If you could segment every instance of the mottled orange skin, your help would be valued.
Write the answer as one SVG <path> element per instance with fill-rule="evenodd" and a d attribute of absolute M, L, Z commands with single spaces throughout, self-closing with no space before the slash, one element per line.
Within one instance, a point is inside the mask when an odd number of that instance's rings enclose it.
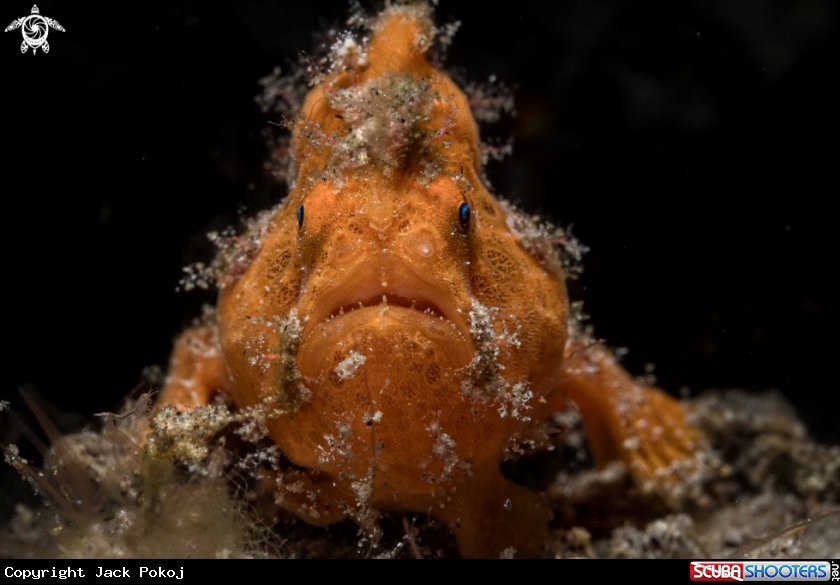
<path fill-rule="evenodd" d="M 428 126 L 446 133 L 427 137 L 428 150 L 440 149 L 445 137 L 448 168 L 426 185 L 417 180 L 427 153 L 407 157 L 394 171 L 371 165 L 342 168 L 340 180 L 331 174 L 329 143 L 316 148 L 297 133 L 293 147 L 299 178 L 261 237 L 260 248 L 246 269 L 220 292 L 216 327 L 199 327 L 185 332 L 174 350 L 168 382 L 158 404 L 189 408 L 207 404 L 217 393 L 240 408 L 266 401 L 280 405 L 289 413 L 269 422 L 269 436 L 295 465 L 312 471 L 285 480 L 285 485 L 302 482 L 283 496 L 282 505 L 310 523 L 325 525 L 365 510 L 429 513 L 451 526 L 464 556 L 495 556 L 512 545 L 522 556 L 536 556 L 545 540 L 550 512 L 540 495 L 504 479 L 498 468 L 505 451 L 573 399 L 581 410 L 598 464 L 621 458 L 641 480 L 691 453 L 694 436 L 679 405 L 661 392 L 637 384 L 606 350 L 569 339 L 569 310 L 563 275 L 536 260 L 509 229 L 507 214 L 481 182 L 477 131 L 466 98 L 450 79 L 430 66 L 424 54 L 429 23 L 410 10 L 390 9 L 377 22 L 366 65 L 335 74 L 309 94 L 301 113 L 329 136 L 348 132 L 348 123 L 331 107 L 328 93 L 390 73 L 428 79 L 441 97 L 433 106 Z M 277 322 L 294 310 L 303 327 L 299 345 L 288 345 Z M 371 301 L 382 293 L 435 307 L 435 317 L 404 306 Z M 352 350 L 366 359 L 347 377 L 337 372 Z M 534 395 L 513 405 L 511 386 L 522 381 Z M 367 307 L 325 322 L 328 315 L 361 299 Z M 489 307 L 484 334 L 475 333 L 475 311 Z M 473 215 L 466 229 L 459 223 L 458 208 L 466 200 Z M 281 357 L 290 349 L 298 371 L 290 374 Z M 499 348 L 489 367 L 475 358 Z M 305 207 L 304 225 L 299 228 L 295 210 Z M 626 449 L 626 438 L 638 440 L 638 448 Z M 515 330 L 519 344 L 506 342 Z"/>

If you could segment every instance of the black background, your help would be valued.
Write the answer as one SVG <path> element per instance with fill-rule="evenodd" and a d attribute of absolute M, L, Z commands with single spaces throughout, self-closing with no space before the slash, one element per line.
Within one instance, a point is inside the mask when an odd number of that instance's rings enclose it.
<path fill-rule="evenodd" d="M 838 9 L 830 0 L 696 0 L 662 3 L 609 0 L 517 1 L 495 9 L 490 3 L 443 0 L 438 20 L 463 20 L 448 62 L 478 80 L 493 74 L 517 86 L 518 117 L 488 131 L 516 139 L 514 156 L 490 168 L 495 192 L 569 225 L 591 249 L 574 295 L 584 300 L 600 337 L 631 350 L 625 362 L 634 374 L 653 361 L 660 384 L 675 395 L 685 386 L 692 394 L 710 387 L 781 390 L 795 405 L 819 440 L 840 443 L 840 388 L 835 239 L 838 151 L 837 97 Z M 120 3 L 38 2 L 42 14 L 59 20 L 68 32 L 49 32 L 50 54 L 20 54 L 21 31 L 0 34 L 0 87 L 2 91 L 3 316 L 2 397 L 24 412 L 16 387 L 31 383 L 68 430 L 88 420 L 89 413 L 115 408 L 149 364 L 165 365 L 172 338 L 197 315 L 206 296 L 174 292 L 182 265 L 211 257 L 204 233 L 236 222 L 237 215 L 275 204 L 285 193 L 263 174 L 265 117 L 254 103 L 257 79 L 315 43 L 314 32 L 345 17 L 346 3 L 311 0 L 306 2 L 172 3 Z M 0 27 L 30 12 L 30 3 L 3 1 Z"/>

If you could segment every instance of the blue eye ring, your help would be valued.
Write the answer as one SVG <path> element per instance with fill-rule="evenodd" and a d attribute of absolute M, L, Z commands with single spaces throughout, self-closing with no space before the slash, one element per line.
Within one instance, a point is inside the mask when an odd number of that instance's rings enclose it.
<path fill-rule="evenodd" d="M 301 204 L 297 209 L 297 219 L 299 227 L 302 227 L 304 218 L 304 206 Z"/>
<path fill-rule="evenodd" d="M 458 215 L 461 226 L 465 229 L 469 226 L 471 216 L 471 212 L 469 204 L 465 202 L 460 205 L 458 212 Z"/>

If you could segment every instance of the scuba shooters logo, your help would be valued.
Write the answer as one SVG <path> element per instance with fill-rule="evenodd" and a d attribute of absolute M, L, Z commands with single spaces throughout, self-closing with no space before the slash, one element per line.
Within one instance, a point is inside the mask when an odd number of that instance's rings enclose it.
<path fill-rule="evenodd" d="M 743 563 L 737 562 L 699 562 L 695 561 L 691 563 L 691 572 L 690 577 L 692 581 L 742 581 L 744 573 L 743 570 Z"/>
<path fill-rule="evenodd" d="M 21 28 L 23 39 L 20 49 L 23 54 L 31 47 L 34 56 L 39 47 L 45 53 L 49 53 L 50 48 L 47 38 L 50 27 L 61 32 L 65 32 L 65 28 L 55 20 L 41 15 L 37 5 L 33 5 L 30 15 L 14 20 L 10 25 L 5 28 L 4 32 L 8 32 Z"/>
<path fill-rule="evenodd" d="M 692 561 L 690 568 L 690 580 L 695 581 L 780 581 L 840 581 L 836 561 L 771 561 L 751 560 L 749 561 Z"/>

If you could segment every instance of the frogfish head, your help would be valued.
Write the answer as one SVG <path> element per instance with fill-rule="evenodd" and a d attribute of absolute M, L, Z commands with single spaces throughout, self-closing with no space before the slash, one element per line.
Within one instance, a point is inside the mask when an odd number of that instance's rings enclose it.
<path fill-rule="evenodd" d="M 568 307 L 562 271 L 533 254 L 508 209 L 497 203 L 482 183 L 478 133 L 467 98 L 449 77 L 432 67 L 425 56 L 434 35 L 427 7 L 392 6 L 380 16 L 365 47 L 345 41 L 346 62 L 334 65 L 311 90 L 292 128 L 295 181 L 285 202 L 258 225 L 260 247 L 246 268 L 222 293 L 218 309 L 222 343 L 239 405 L 276 399 L 294 415 L 273 424 L 271 436 L 294 463 L 337 474 L 364 475 L 370 463 L 372 436 L 376 436 L 378 467 L 396 473 L 416 473 L 419 465 L 429 477 L 453 476 L 479 461 L 497 459 L 509 440 L 530 424 L 538 401 L 555 386 L 567 336 Z"/>

